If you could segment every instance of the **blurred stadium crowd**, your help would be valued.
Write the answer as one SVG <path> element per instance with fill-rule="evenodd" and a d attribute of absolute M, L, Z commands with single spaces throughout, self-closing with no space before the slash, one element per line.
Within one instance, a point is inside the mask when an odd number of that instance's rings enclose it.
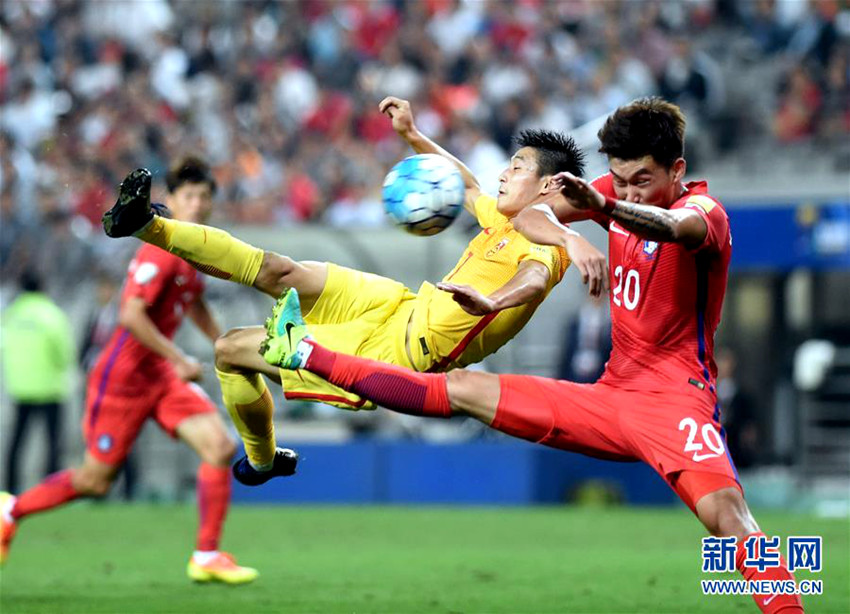
<path fill-rule="evenodd" d="M 214 222 L 281 225 L 315 221 L 338 225 L 383 223 L 379 189 L 384 172 L 405 150 L 376 105 L 388 93 L 413 100 L 418 125 L 482 173 L 500 165 L 517 130 L 534 125 L 569 131 L 640 95 L 660 94 L 684 106 L 691 121 L 691 166 L 731 154 L 752 143 L 842 142 L 850 135 L 850 81 L 848 65 L 850 13 L 840 1 L 711 0 L 592 2 L 405 0 L 390 1 L 306 0 L 301 2 L 160 0 L 19 0 L 0 7 L 0 101 L 2 105 L 0 271 L 7 280 L 34 257 L 50 265 L 38 267 L 66 280 L 100 249 L 99 217 L 114 197 L 114 186 L 128 170 L 143 165 L 161 173 L 177 155 L 200 151 L 215 164 L 220 203 Z"/>

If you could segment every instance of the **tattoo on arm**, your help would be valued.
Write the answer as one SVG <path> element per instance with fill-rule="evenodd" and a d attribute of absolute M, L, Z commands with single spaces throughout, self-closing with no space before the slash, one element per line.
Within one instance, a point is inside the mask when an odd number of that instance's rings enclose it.
<path fill-rule="evenodd" d="M 609 215 L 626 229 L 648 240 L 663 241 L 674 241 L 676 237 L 677 218 L 672 212 L 658 207 L 642 205 L 623 201 L 617 201 Z"/>

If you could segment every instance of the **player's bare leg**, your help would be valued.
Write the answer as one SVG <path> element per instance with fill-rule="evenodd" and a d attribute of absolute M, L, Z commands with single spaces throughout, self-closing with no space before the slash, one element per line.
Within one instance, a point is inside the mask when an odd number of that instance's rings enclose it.
<path fill-rule="evenodd" d="M 103 215 L 104 231 L 111 237 L 133 236 L 179 256 L 201 272 L 255 288 L 277 299 L 287 288 L 296 288 L 302 295 L 305 309 L 309 309 L 321 293 L 327 276 L 327 266 L 322 262 L 297 262 L 287 257 L 255 247 L 237 239 L 222 229 L 167 218 L 165 206 L 150 202 L 151 174 L 145 169 L 136 169 L 121 182 L 117 203 Z"/>
<path fill-rule="evenodd" d="M 231 494 L 229 463 L 237 447 L 228 435 L 221 417 L 213 412 L 192 416 L 182 421 L 176 429 L 177 435 L 197 453 L 201 460 L 197 477 L 197 493 L 199 513 L 199 525 L 195 550 L 187 566 L 187 574 L 190 579 L 199 582 L 219 581 L 231 584 L 251 583 L 258 575 L 257 569 L 237 565 L 232 556 L 218 550 L 220 536 L 229 505 Z"/>
<path fill-rule="evenodd" d="M 737 541 L 736 566 L 746 580 L 757 580 L 778 581 L 793 580 L 794 576 L 788 570 L 786 560 L 781 556 L 779 567 L 769 567 L 762 570 L 745 565 L 747 555 L 745 545 L 746 540 L 751 537 L 758 538 L 764 536 L 750 511 L 742 494 L 736 487 L 719 489 L 702 497 L 695 503 L 696 514 L 711 534 L 718 537 L 735 537 Z M 761 611 L 770 614 L 781 612 L 788 614 L 803 612 L 801 598 L 797 595 L 770 594 L 753 596 L 754 601 Z"/>
<path fill-rule="evenodd" d="M 715 536 L 733 536 L 740 540 L 751 534 L 760 530 L 747 505 L 741 493 L 735 488 L 725 488 L 703 496 L 696 504 L 697 515 L 710 533 Z"/>
<path fill-rule="evenodd" d="M 261 325 L 251 327 L 238 327 L 229 330 L 215 341 L 215 363 L 218 370 L 231 373 L 242 373 L 246 372 L 261 373 L 276 383 L 281 384 L 280 372 L 278 368 L 267 363 L 257 351 L 265 337 L 267 331 Z"/>
<path fill-rule="evenodd" d="M 448 399 L 453 413 L 467 415 L 476 419 L 489 426 L 494 422 L 500 398 L 500 384 L 498 375 L 476 371 L 470 371 L 463 369 L 457 369 L 446 373 Z"/>
<path fill-rule="evenodd" d="M 120 469 L 120 465 L 109 464 L 98 460 L 92 455 L 86 452 L 82 466 L 71 470 L 71 483 L 75 491 L 81 496 L 99 497 L 107 495 L 115 480 Z"/>
<path fill-rule="evenodd" d="M 253 284 L 255 288 L 276 299 L 292 287 L 298 292 L 301 302 L 302 313 L 309 313 L 325 286 L 328 274 L 327 263 L 314 261 L 295 261 L 290 258 L 271 252 L 265 252 L 262 265 Z"/>
<path fill-rule="evenodd" d="M 261 373 L 280 383 L 279 371 L 264 361 L 256 351 L 265 336 L 265 329 L 258 327 L 233 329 L 218 339 L 215 344 L 216 370 L 221 386 L 224 403 L 244 443 L 246 454 L 233 465 L 233 476 L 245 485 L 258 485 L 276 476 L 287 476 L 294 474 L 299 456 L 293 450 L 276 447 L 273 418 L 275 405 Z"/>
<path fill-rule="evenodd" d="M 79 467 L 58 472 L 49 476 L 36 486 L 15 497 L 7 493 L 0 494 L 0 564 L 5 563 L 12 540 L 16 534 L 18 521 L 30 515 L 56 508 L 80 497 L 91 496 L 102 496 L 108 493 L 121 465 L 106 464 L 98 460 L 87 452 L 83 464 Z"/>
<path fill-rule="evenodd" d="M 220 416 L 214 413 L 206 413 L 192 416 L 180 422 L 176 429 L 177 435 L 197 453 L 202 463 L 218 468 L 228 469 L 230 460 L 236 451 L 236 445 L 227 433 L 225 426 Z"/>

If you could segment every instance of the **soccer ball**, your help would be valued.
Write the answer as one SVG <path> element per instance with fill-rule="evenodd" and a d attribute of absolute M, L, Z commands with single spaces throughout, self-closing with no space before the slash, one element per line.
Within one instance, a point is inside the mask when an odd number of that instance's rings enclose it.
<path fill-rule="evenodd" d="M 465 186 L 460 172 L 453 163 L 440 155 L 432 154 L 418 154 L 404 159 L 396 164 L 384 179 L 382 196 L 385 209 L 396 224 L 408 232 L 421 236 L 430 236 L 440 232 L 450 225 L 460 212 L 463 206 L 465 194 Z"/>

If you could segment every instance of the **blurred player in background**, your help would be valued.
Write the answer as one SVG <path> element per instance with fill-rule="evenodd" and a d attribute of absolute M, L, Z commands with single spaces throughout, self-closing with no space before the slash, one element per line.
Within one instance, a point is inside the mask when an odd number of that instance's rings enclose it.
<path fill-rule="evenodd" d="M 25 437 L 33 418 L 43 418 L 45 423 L 45 447 L 46 463 L 44 476 L 58 471 L 62 451 L 61 430 L 63 405 L 71 390 L 74 352 L 73 335 L 70 322 L 64 311 L 44 292 L 42 277 L 33 270 L 24 270 L 19 279 L 20 293 L 2 315 L 2 336 L 0 340 L 5 388 L 13 401 L 16 415 L 6 459 L 6 484 L 10 491 L 18 490 L 19 459 Z M 8 438 L 9 431 L 4 428 L 4 432 Z"/>
<path fill-rule="evenodd" d="M 289 291 L 273 334 L 283 350 L 276 365 L 312 373 L 387 408 L 411 415 L 448 417 L 455 413 L 469 415 L 505 433 L 553 447 L 617 461 L 643 461 L 652 466 L 715 536 L 733 536 L 738 540 L 736 566 L 747 580 L 792 580 L 784 560 L 776 567 L 747 566 L 745 539 L 762 534 L 745 502 L 734 465 L 726 447 L 717 404 L 717 370 L 714 359 L 714 334 L 720 319 L 731 253 L 731 235 L 726 210 L 708 193 L 706 181 L 683 183 L 685 119 L 679 107 L 657 98 L 640 99 L 613 112 L 600 131 L 601 151 L 608 155 L 610 171 L 590 184 L 566 172 L 553 178 L 567 199 L 553 210 L 526 209 L 514 223 L 528 239 L 541 244 L 561 245 L 569 232 L 557 222 L 592 218 L 608 229 L 613 351 L 602 378 L 594 385 L 531 376 L 499 375 L 459 370 L 443 374 L 424 374 L 330 351 L 309 338 L 309 326 L 301 318 L 296 291 Z M 753 595 L 762 612 L 803 612 L 799 595 Z"/>
<path fill-rule="evenodd" d="M 440 154 L 458 165 L 466 185 L 465 208 L 478 219 L 482 231 L 473 239 L 452 271 L 436 286 L 424 281 L 416 295 L 397 281 L 327 263 L 300 262 L 247 245 L 219 229 L 154 216 L 149 203 L 150 175 L 144 168 L 133 172 L 123 181 L 117 205 L 104 216 L 104 228 L 111 237 L 132 235 L 179 255 L 200 270 L 256 288 L 276 298 L 289 288 L 296 288 L 303 298 L 304 315 L 318 339 L 335 349 L 423 371 L 439 371 L 475 363 L 499 349 L 522 328 L 562 276 L 571 260 L 579 267 L 593 294 L 601 293 L 605 280 L 604 255 L 575 233 L 561 247 L 534 245 L 516 232 L 510 222 L 521 210 L 538 203 L 560 204 L 564 197 L 552 185 L 552 176 L 565 170 L 577 175 L 583 172 L 583 156 L 570 138 L 548 131 L 526 131 L 517 139 L 520 147 L 501 176 L 498 199 L 482 193 L 478 182 L 465 165 L 417 130 L 408 101 L 390 97 L 382 101 L 378 108 L 392 119 L 394 129 L 416 152 Z M 234 474 L 240 482 L 256 486 L 281 473 L 278 467 L 281 449 L 275 447 L 272 400 L 260 373 L 282 382 L 287 398 L 324 402 L 351 409 L 373 408 L 373 404 L 308 373 L 296 374 L 271 368 L 256 352 L 267 335 L 262 326 L 232 331 L 216 343 L 216 364 L 225 403 L 245 443 L 247 456 L 234 464 Z M 278 351 L 273 342 L 264 352 L 271 355 Z"/>
<path fill-rule="evenodd" d="M 254 581 L 258 571 L 237 565 L 229 554 L 218 550 L 220 536 L 229 505 L 231 490 L 229 464 L 236 448 L 212 402 L 195 382 L 202 377 L 202 364 L 176 347 L 172 339 L 186 314 L 212 342 L 220 335 L 220 330 L 202 297 L 203 281 L 196 271 L 182 260 L 154 246 L 144 245 L 138 250 L 129 267 L 116 328 L 89 375 L 83 431 L 87 449 L 83 465 L 53 474 L 40 484 L 15 498 L 5 494 L 0 502 L 2 518 L 2 559 L 6 558 L 18 521 L 29 515 L 55 508 L 82 496 L 105 496 L 145 422 L 152 418 L 165 432 L 186 442 L 201 458 L 197 481 L 200 520 L 196 548 L 187 567 L 188 577 L 198 582 L 219 581 L 235 584 Z M 179 221 L 202 222 L 210 213 L 215 183 L 205 162 L 189 157 L 175 165 L 167 175 L 168 206 Z"/>

